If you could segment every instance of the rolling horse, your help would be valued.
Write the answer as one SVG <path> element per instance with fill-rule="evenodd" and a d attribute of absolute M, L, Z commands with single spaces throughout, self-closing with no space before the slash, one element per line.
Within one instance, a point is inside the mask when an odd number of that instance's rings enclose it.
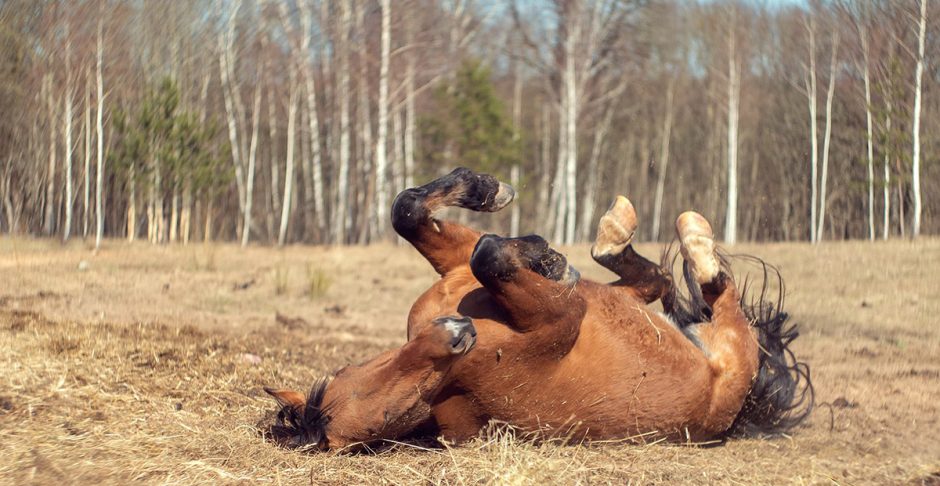
<path fill-rule="evenodd" d="M 493 177 L 461 168 L 425 185 L 401 192 L 392 205 L 393 228 L 426 258 L 440 277 L 414 304 L 408 316 L 408 342 L 361 364 L 347 367 L 315 383 L 309 393 L 265 388 L 281 406 L 269 436 L 282 445 L 319 450 L 348 450 L 372 443 L 423 435 L 458 443 L 475 437 L 492 420 L 547 438 L 582 441 L 662 438 L 697 442 L 723 438 L 736 432 L 785 430 L 804 420 L 813 405 L 808 366 L 796 361 L 788 345 L 798 335 L 782 310 L 782 280 L 779 300 L 770 301 L 766 283 L 755 298 L 733 278 L 727 258 L 716 246 L 710 225 L 699 213 L 687 212 L 677 217 L 676 226 L 687 292 L 679 292 L 668 256 L 658 265 L 638 254 L 631 243 L 637 226 L 636 212 L 628 199 L 620 195 L 600 220 L 591 253 L 595 261 L 620 277 L 608 285 L 585 279 L 539 235 L 509 238 L 481 232 L 434 216 L 444 206 L 492 213 L 506 207 L 515 195 L 513 188 Z M 775 273 L 763 265 L 765 281 Z M 662 313 L 649 307 L 660 300 Z"/>

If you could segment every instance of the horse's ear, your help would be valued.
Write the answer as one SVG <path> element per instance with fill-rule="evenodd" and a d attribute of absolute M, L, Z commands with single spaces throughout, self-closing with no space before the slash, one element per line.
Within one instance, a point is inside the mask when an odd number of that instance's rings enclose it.
<path fill-rule="evenodd" d="M 264 391 L 273 397 L 280 406 L 293 408 L 297 410 L 302 410 L 305 404 L 305 398 L 302 394 L 292 390 L 281 389 L 277 390 L 271 388 L 265 387 Z"/>

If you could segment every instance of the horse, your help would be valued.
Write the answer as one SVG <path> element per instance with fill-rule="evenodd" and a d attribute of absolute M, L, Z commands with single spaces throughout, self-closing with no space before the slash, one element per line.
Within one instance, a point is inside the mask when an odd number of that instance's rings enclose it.
<path fill-rule="evenodd" d="M 668 255 L 658 265 L 640 255 L 632 245 L 638 222 L 635 209 L 627 198 L 619 195 L 599 221 L 592 251 L 593 260 L 620 277 L 607 285 L 581 278 L 579 272 L 541 236 L 502 237 L 436 218 L 437 211 L 449 206 L 484 212 L 500 211 L 514 199 L 515 189 L 491 176 L 460 168 L 430 183 L 401 192 L 392 204 L 392 227 L 429 262 L 440 277 L 414 304 L 407 318 L 407 343 L 361 364 L 347 367 L 315 383 L 307 395 L 291 390 L 264 388 L 281 406 L 269 436 L 279 444 L 311 450 L 349 450 L 383 441 L 421 435 L 459 444 L 475 437 L 493 420 L 539 436 L 569 441 L 628 440 L 658 438 L 699 443 L 724 438 L 741 431 L 771 432 L 789 429 L 804 420 L 812 408 L 812 386 L 807 364 L 796 361 L 789 345 L 798 334 L 782 309 L 782 279 L 779 300 L 770 303 L 766 284 L 756 299 L 737 284 L 729 268 L 729 258 L 716 246 L 710 223 L 700 214 L 689 211 L 678 216 L 676 226 L 688 297 L 676 287 Z M 658 300 L 663 305 L 660 313 L 649 306 Z M 766 276 L 774 271 L 761 262 Z"/>

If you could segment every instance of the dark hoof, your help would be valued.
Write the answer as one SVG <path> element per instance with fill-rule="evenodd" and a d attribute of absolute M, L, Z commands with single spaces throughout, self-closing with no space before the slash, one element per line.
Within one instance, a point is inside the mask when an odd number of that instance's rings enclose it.
<path fill-rule="evenodd" d="M 480 238 L 471 257 L 470 266 L 475 276 L 481 281 L 490 278 L 508 281 L 514 278 L 519 268 L 525 268 L 538 274 L 547 279 L 572 285 L 580 279 L 580 273 L 568 264 L 565 257 L 550 247 L 547 241 L 538 235 L 533 235 L 517 238 L 504 238 L 489 234 Z"/>
<path fill-rule="evenodd" d="M 452 191 L 458 194 L 456 205 L 467 209 L 482 212 L 496 212 L 507 206 L 515 198 L 515 190 L 509 185 L 488 174 L 478 174 L 467 168 L 458 168 L 440 180 L 452 179 Z"/>
<path fill-rule="evenodd" d="M 449 337 L 448 345 L 451 354 L 465 354 L 473 348 L 476 342 L 476 337 L 477 333 L 470 318 L 461 316 L 445 316 L 434 319 L 433 323 L 442 327 Z"/>

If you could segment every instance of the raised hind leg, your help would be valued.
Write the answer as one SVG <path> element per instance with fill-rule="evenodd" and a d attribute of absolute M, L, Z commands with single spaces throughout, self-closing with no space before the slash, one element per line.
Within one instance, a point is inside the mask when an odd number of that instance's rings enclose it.
<path fill-rule="evenodd" d="M 484 174 L 477 174 L 467 168 L 458 168 L 447 175 L 422 186 L 405 190 L 396 197 L 392 207 L 392 223 L 396 232 L 412 244 L 432 265 L 439 274 L 443 275 L 452 269 L 468 262 L 481 233 L 456 223 L 439 220 L 434 217 L 435 212 L 445 207 L 452 206 L 478 211 L 493 212 L 500 210 L 511 202 L 515 193 L 511 186 L 500 182 L 495 177 Z"/>
<path fill-rule="evenodd" d="M 671 277 L 658 265 L 638 254 L 632 246 L 632 241 L 637 225 L 636 211 L 630 201 L 625 196 L 617 196 L 610 208 L 600 220 L 598 224 L 596 241 L 591 250 L 592 256 L 596 262 L 618 275 L 620 279 L 609 285 L 622 288 L 646 303 L 650 303 L 670 295 L 673 285 Z M 664 302 L 665 307 L 669 302 Z"/>
<path fill-rule="evenodd" d="M 711 309 L 711 321 L 686 327 L 685 332 L 700 344 L 707 357 L 713 372 L 712 397 L 703 427 L 706 434 L 711 435 L 723 432 L 730 427 L 741 408 L 758 371 L 758 344 L 756 336 L 740 306 L 740 297 L 732 277 L 722 269 L 716 250 L 712 230 L 706 219 L 699 214 L 691 211 L 679 216 L 676 225 L 681 251 L 687 266 L 687 278 L 691 278 L 690 286 L 700 286 L 703 299 Z"/>

